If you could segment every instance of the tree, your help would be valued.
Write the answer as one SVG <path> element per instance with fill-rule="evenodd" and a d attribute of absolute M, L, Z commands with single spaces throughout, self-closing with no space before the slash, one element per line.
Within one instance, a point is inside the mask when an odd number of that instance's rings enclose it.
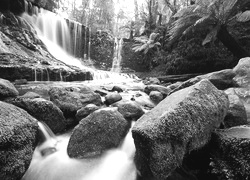
<path fill-rule="evenodd" d="M 174 15 L 175 18 L 178 18 L 172 25 L 169 32 L 170 37 L 169 46 L 170 46 L 179 38 L 195 29 L 200 28 L 204 28 L 202 29 L 208 28 L 209 32 L 205 38 L 202 44 L 204 45 L 210 42 L 215 40 L 216 38 L 220 40 L 236 58 L 241 58 L 250 56 L 250 53 L 243 49 L 238 43 L 231 35 L 228 31 L 227 27 L 229 23 L 234 20 L 238 20 L 239 21 L 244 22 L 250 19 L 250 13 L 242 12 L 244 13 L 239 13 L 242 8 L 248 3 L 250 2 L 250 0 L 197 0 L 195 4 L 189 6 L 181 10 Z"/>

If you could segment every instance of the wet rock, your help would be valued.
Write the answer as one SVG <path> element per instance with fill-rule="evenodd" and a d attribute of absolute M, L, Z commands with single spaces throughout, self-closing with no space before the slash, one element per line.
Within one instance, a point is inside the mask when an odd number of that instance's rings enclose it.
<path fill-rule="evenodd" d="M 110 105 L 121 100 L 122 98 L 122 97 L 119 93 L 113 92 L 114 93 L 110 93 L 105 96 L 105 103 L 108 105 Z"/>
<path fill-rule="evenodd" d="M 0 179 L 5 180 L 20 180 L 28 168 L 32 158 L 33 152 L 37 143 L 38 125 L 36 120 L 25 111 L 13 105 L 2 102 L 0 102 L 0 170 Z"/>
<path fill-rule="evenodd" d="M 50 100 L 60 108 L 64 114 L 65 118 L 71 117 L 75 117 L 77 110 L 87 105 L 88 104 L 93 104 L 98 105 L 96 106 L 102 105 L 102 101 L 100 95 L 95 93 L 94 92 L 93 90 L 86 86 L 81 86 L 83 87 L 64 87 L 66 88 L 60 87 L 54 87 L 50 89 L 48 93 L 50 97 Z"/>
<path fill-rule="evenodd" d="M 238 96 L 234 94 L 230 94 L 230 92 L 231 90 L 228 91 L 226 91 L 224 92 L 228 94 L 229 104 L 229 109 L 226 116 L 224 120 L 224 126 L 225 128 L 229 128 L 235 126 L 243 125 L 247 124 L 247 115 L 246 110 L 242 101 Z"/>
<path fill-rule="evenodd" d="M 151 91 L 149 95 L 150 99 L 156 103 L 158 103 L 163 100 L 163 96 L 161 92 L 155 91 Z"/>
<path fill-rule="evenodd" d="M 159 85 L 149 85 L 145 87 L 144 92 L 148 94 L 150 94 L 151 91 L 156 91 L 161 92 L 164 97 L 165 97 L 169 94 L 171 90 L 170 88 Z"/>
<path fill-rule="evenodd" d="M 213 173 L 222 179 L 226 179 L 241 180 L 250 178 L 250 158 L 249 154 L 250 148 L 250 126 L 236 126 L 238 127 L 233 127 L 229 129 L 221 130 L 216 131 L 212 139 L 214 146 L 213 148 L 214 152 L 212 152 L 213 156 L 213 161 L 211 164 L 213 168 Z"/>
<path fill-rule="evenodd" d="M 221 90 L 224 90 L 231 87 L 238 87 L 238 86 L 237 82 L 233 79 L 236 75 L 236 73 L 231 69 L 226 69 L 224 70 L 218 71 L 210 73 L 203 75 L 198 76 L 194 78 L 188 80 L 184 82 L 176 88 L 169 93 L 170 94 L 171 94 L 177 91 L 195 84 L 204 79 L 208 79 L 215 87 Z"/>
<path fill-rule="evenodd" d="M 83 158 L 90 157 L 102 154 L 106 150 L 117 147 L 121 142 L 125 136 L 128 131 L 129 127 L 129 123 L 123 117 L 115 108 L 102 108 L 104 109 L 97 110 L 85 118 L 80 121 L 79 125 L 75 127 L 71 136 L 69 142 L 67 149 L 68 155 L 73 158 Z"/>
<path fill-rule="evenodd" d="M 113 104 L 114 107 L 118 107 L 118 111 L 122 114 L 124 118 L 131 121 L 132 120 L 136 121 L 138 119 L 145 113 L 139 104 L 133 101 L 120 101 L 117 103 Z"/>
<path fill-rule="evenodd" d="M 250 83 L 250 58 L 248 57 L 240 59 L 238 63 L 233 69 L 233 70 L 236 75 L 236 77 L 234 78 L 241 87 L 248 87 Z"/>
<path fill-rule="evenodd" d="M 36 98 L 40 98 L 42 97 L 38 94 L 34 92 L 28 91 L 30 92 L 27 92 L 23 95 L 20 97 L 27 98 L 31 98 L 32 99 Z"/>
<path fill-rule="evenodd" d="M 118 93 L 123 92 L 123 89 L 121 87 L 117 86 L 113 86 L 112 90 L 110 90 L 114 92 L 117 91 Z"/>
<path fill-rule="evenodd" d="M 0 78 L 0 99 L 3 99 L 9 97 L 14 97 L 18 96 L 19 93 L 18 92 L 12 83 L 7 80 L 3 79 Z"/>
<path fill-rule="evenodd" d="M 34 98 L 36 99 L 28 98 L 19 97 L 15 98 L 8 99 L 5 101 L 21 108 L 25 110 L 31 115 L 37 119 L 37 120 L 45 122 L 54 133 L 58 133 L 63 131 L 66 127 L 66 121 L 61 110 L 55 105 L 50 101 L 40 98 Z"/>
<path fill-rule="evenodd" d="M 83 107 L 77 111 L 76 116 L 77 120 L 80 121 L 82 119 L 86 117 L 90 114 L 96 110 L 97 110 L 100 108 L 94 104 L 90 104 L 86 105 L 85 107 Z"/>
<path fill-rule="evenodd" d="M 15 86 L 16 85 L 20 85 L 27 84 L 29 82 L 25 79 L 18 79 L 14 81 Z"/>
<path fill-rule="evenodd" d="M 94 92 L 101 95 L 102 96 L 106 96 L 109 92 L 105 90 L 99 89 L 95 90 Z"/>
<path fill-rule="evenodd" d="M 158 78 L 150 77 L 148 79 L 147 77 L 144 81 L 143 80 L 144 84 L 149 85 L 151 84 L 158 85 L 160 84 L 160 80 Z"/>
<path fill-rule="evenodd" d="M 169 174 L 182 164 L 183 159 L 186 154 L 205 146 L 210 139 L 211 133 L 222 123 L 228 109 L 229 104 L 227 96 L 223 91 L 219 91 L 209 80 L 203 80 L 196 84 L 172 94 L 159 103 L 156 107 L 141 117 L 135 124 L 132 130 L 133 137 L 135 142 L 136 149 L 135 162 L 138 170 L 139 170 L 143 177 L 151 177 L 162 180 L 167 178 Z"/>

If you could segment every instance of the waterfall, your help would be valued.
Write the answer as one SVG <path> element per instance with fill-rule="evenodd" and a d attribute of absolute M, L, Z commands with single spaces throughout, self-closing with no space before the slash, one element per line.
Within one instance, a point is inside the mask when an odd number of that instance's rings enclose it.
<path fill-rule="evenodd" d="M 122 43 L 123 43 L 122 39 L 116 43 L 115 58 L 118 61 L 114 61 L 112 71 L 108 73 L 104 71 L 97 70 L 93 67 L 90 56 L 91 50 L 91 29 L 76 22 L 67 20 L 49 11 L 40 8 L 37 15 L 33 14 L 32 16 L 26 13 L 21 16 L 34 27 L 37 32 L 38 37 L 41 39 L 46 46 L 48 51 L 57 59 L 63 62 L 68 65 L 75 66 L 83 70 L 91 72 L 92 76 L 96 80 L 95 78 L 104 78 L 108 77 L 112 82 L 119 81 L 123 81 L 132 80 L 127 76 L 121 76 L 115 72 L 120 72 L 121 53 Z M 79 55 L 84 54 L 84 61 L 80 60 L 72 56 L 74 55 Z M 78 52 L 78 48 L 83 49 L 83 52 Z M 85 42 L 80 42 L 82 38 Z M 72 27 L 72 29 L 69 28 Z"/>
<path fill-rule="evenodd" d="M 46 71 L 47 77 L 47 81 L 50 81 L 50 78 L 49 73 L 47 68 L 45 69 Z"/>
<path fill-rule="evenodd" d="M 34 81 L 37 82 L 37 68 L 35 66 L 34 71 Z"/>
<path fill-rule="evenodd" d="M 77 159 L 69 158 L 66 150 L 69 139 L 70 133 L 58 136 L 55 136 L 48 127 L 41 123 L 39 123 L 39 128 L 44 137 L 46 137 L 44 142 L 36 148 L 29 168 L 21 180 L 98 180 L 102 179 L 107 180 L 136 180 L 136 169 L 133 160 L 135 149 L 132 137 L 131 132 L 128 133 L 124 141 L 121 146 L 116 149 L 109 150 L 100 157 L 91 158 L 83 159 Z"/>
<path fill-rule="evenodd" d="M 112 67 L 111 71 L 114 72 L 120 72 L 121 70 L 121 63 L 122 59 L 121 52 L 123 43 L 123 39 L 121 38 L 118 42 L 118 40 L 119 39 L 115 38 L 114 54 L 113 63 L 112 62 Z"/>

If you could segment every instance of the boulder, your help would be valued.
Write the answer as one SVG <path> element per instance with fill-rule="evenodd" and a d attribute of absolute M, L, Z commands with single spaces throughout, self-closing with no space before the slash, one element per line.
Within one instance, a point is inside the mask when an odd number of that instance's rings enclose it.
<path fill-rule="evenodd" d="M 20 180 L 28 168 L 32 158 L 33 152 L 35 148 L 37 143 L 38 127 L 37 120 L 31 116 L 25 111 L 13 105 L 0 101 L 0 180 Z"/>
<path fill-rule="evenodd" d="M 150 98 L 153 102 L 158 103 L 163 100 L 163 96 L 161 92 L 155 91 L 151 91 L 149 95 Z"/>
<path fill-rule="evenodd" d="M 247 115 L 246 110 L 242 101 L 237 95 L 232 94 L 228 94 L 229 104 L 229 109 L 226 116 L 224 120 L 224 126 L 225 128 L 229 128 L 235 126 L 243 125 L 247 124 Z M 226 93 L 228 92 L 226 91 L 225 91 Z"/>
<path fill-rule="evenodd" d="M 133 126 L 132 133 L 135 143 L 136 150 L 135 161 L 138 171 L 141 173 L 142 177 L 151 177 L 162 180 L 166 179 L 177 167 L 181 166 L 184 156 L 194 150 L 200 149 L 207 144 L 213 131 L 220 126 L 223 121 L 228 109 L 229 104 L 227 96 L 224 92 L 219 90 L 208 80 L 203 80 L 196 84 L 172 94 L 159 103 L 156 107 L 141 117 Z"/>
<path fill-rule="evenodd" d="M 121 100 L 122 98 L 122 97 L 119 93 L 115 92 L 111 93 L 110 93 L 105 96 L 105 103 L 108 105 L 110 105 Z"/>
<path fill-rule="evenodd" d="M 215 174 L 222 179 L 226 179 L 241 180 L 250 178 L 250 158 L 249 154 L 250 150 L 250 126 L 238 126 L 227 129 L 223 130 L 217 130 L 214 134 L 212 139 L 213 143 L 213 148 L 214 152 L 211 152 L 213 156 L 211 166 L 212 164 L 212 169 Z"/>
<path fill-rule="evenodd" d="M 167 87 L 159 85 L 149 85 L 145 87 L 144 92 L 148 94 L 150 94 L 151 91 L 156 91 L 161 92 L 164 97 L 166 97 L 171 91 L 171 89 Z"/>
<path fill-rule="evenodd" d="M 40 98 L 42 97 L 38 94 L 34 92 L 29 91 L 27 92 L 23 95 L 21 97 L 25 98 L 29 98 L 33 99 L 36 98 Z"/>
<path fill-rule="evenodd" d="M 121 142 L 124 138 L 129 129 L 129 124 L 117 110 L 117 108 L 105 108 L 97 110 L 85 118 L 81 120 L 79 124 L 75 127 L 71 136 L 69 142 L 67 149 L 68 155 L 72 158 L 83 158 L 90 157 L 102 154 L 105 151 L 112 148 L 116 148 Z"/>
<path fill-rule="evenodd" d="M 45 122 L 54 133 L 58 133 L 63 131 L 66 127 L 66 121 L 61 110 L 55 105 L 50 101 L 40 98 L 31 99 L 33 98 L 26 98 L 19 97 L 15 98 L 10 98 L 5 101 L 21 108 L 25 110 L 31 115 L 37 119 L 37 120 Z"/>
<path fill-rule="evenodd" d="M 113 86 L 112 90 L 110 91 L 114 91 L 112 92 L 117 91 L 118 93 L 123 92 L 123 89 L 121 87 L 117 86 Z"/>
<path fill-rule="evenodd" d="M 29 82 L 25 79 L 16 79 L 14 82 L 15 85 L 23 85 L 28 83 Z"/>
<path fill-rule="evenodd" d="M 152 77 L 148 77 L 150 78 L 146 78 L 143 82 L 144 82 L 144 84 L 148 85 L 152 84 L 159 85 L 160 84 L 160 80 L 158 78 Z"/>
<path fill-rule="evenodd" d="M 236 75 L 236 77 L 234 78 L 237 83 L 242 87 L 248 87 L 250 83 L 250 57 L 248 57 L 240 59 L 238 63 L 233 69 L 233 70 Z"/>
<path fill-rule="evenodd" d="M 50 100 L 60 108 L 64 114 L 65 118 L 71 117 L 75 117 L 77 110 L 87 105 L 88 104 L 93 104 L 98 105 L 96 106 L 102 105 L 102 101 L 100 95 L 95 93 L 93 90 L 86 86 L 81 86 L 83 87 L 54 87 L 50 89 L 48 93 L 50 97 Z"/>
<path fill-rule="evenodd" d="M 100 108 L 94 104 L 90 104 L 86 105 L 85 107 L 83 107 L 77 111 L 76 116 L 77 120 L 80 121 L 82 119 L 86 117 L 90 114 L 96 110 L 97 110 Z"/>
<path fill-rule="evenodd" d="M 200 81 L 204 79 L 208 79 L 215 87 L 221 90 L 224 90 L 231 87 L 238 87 L 238 86 L 237 82 L 233 79 L 236 75 L 236 73 L 231 69 L 226 69 L 224 70 L 218 71 L 195 77 L 183 82 L 183 83 L 176 88 L 172 90 L 169 94 L 171 94 L 177 91 L 195 84 Z"/>
<path fill-rule="evenodd" d="M 133 101 L 119 101 L 119 102 L 114 104 L 113 106 L 116 107 L 118 107 L 118 111 L 122 114 L 124 118 L 131 121 L 132 120 L 136 120 L 140 118 L 144 113 L 144 112 L 140 105 L 137 103 Z"/>
<path fill-rule="evenodd" d="M 3 79 L 0 78 L 0 99 L 3 99 L 9 97 L 14 97 L 18 96 L 19 93 L 15 87 L 10 81 Z"/>

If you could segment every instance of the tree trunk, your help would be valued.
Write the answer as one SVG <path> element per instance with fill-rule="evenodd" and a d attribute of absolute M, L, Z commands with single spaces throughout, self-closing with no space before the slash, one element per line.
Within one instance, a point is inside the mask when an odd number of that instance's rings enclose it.
<path fill-rule="evenodd" d="M 229 51 L 236 57 L 240 59 L 246 57 L 250 57 L 250 53 L 248 52 L 239 45 L 239 44 L 229 33 L 226 26 L 221 26 L 221 27 L 217 35 L 217 38 L 222 42 L 224 46 L 226 46 Z"/>
<path fill-rule="evenodd" d="M 157 26 L 160 26 L 162 22 L 162 14 L 160 14 L 159 13 L 158 18 Z"/>

